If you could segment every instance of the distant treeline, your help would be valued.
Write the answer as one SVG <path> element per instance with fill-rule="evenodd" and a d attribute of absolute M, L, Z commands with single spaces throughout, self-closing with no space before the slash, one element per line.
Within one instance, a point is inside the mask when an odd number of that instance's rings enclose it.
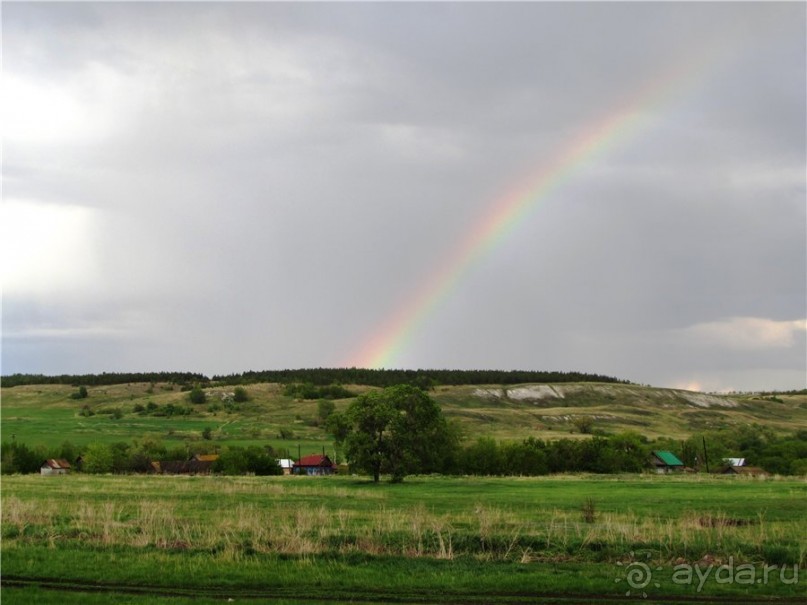
<path fill-rule="evenodd" d="M 103 386 L 119 384 L 146 382 L 165 382 L 177 384 L 192 384 L 209 382 L 209 378 L 199 373 L 181 372 L 151 372 L 147 373 L 111 373 L 72 375 L 66 374 L 50 376 L 39 374 L 14 374 L 0 378 L 3 387 L 10 387 L 25 385 L 54 384 L 78 386 Z"/>
<path fill-rule="evenodd" d="M 226 375 L 214 375 L 212 379 L 199 373 L 181 372 L 115 373 L 49 376 L 40 374 L 15 374 L 2 377 L 2 386 L 11 387 L 20 385 L 53 384 L 96 386 L 144 382 L 167 382 L 182 385 L 207 384 L 213 382 L 225 385 L 253 384 L 267 382 L 288 384 L 293 383 L 310 384 L 316 386 L 328 386 L 336 384 L 351 384 L 384 387 L 407 384 L 426 389 L 439 385 L 493 384 L 504 385 L 529 383 L 597 382 L 629 384 L 629 381 L 601 375 L 578 372 L 503 370 L 475 370 L 421 369 L 417 370 L 346 368 L 316 368 L 255 371 Z"/>
<path fill-rule="evenodd" d="M 652 442 L 634 432 L 583 439 L 563 439 L 552 441 L 530 438 L 520 441 L 499 441 L 486 437 L 456 446 L 435 459 L 431 467 L 421 469 L 425 473 L 439 473 L 449 475 L 473 475 L 528 476 L 578 472 L 601 473 L 632 473 L 652 470 L 649 463 L 651 450 L 669 449 L 693 469 L 706 471 L 702 445 L 704 439 L 709 443 L 709 472 L 720 472 L 725 466 L 724 457 L 745 457 L 747 465 L 760 467 L 770 473 L 786 475 L 807 475 L 807 431 L 802 430 L 791 434 L 777 435 L 764 427 L 742 426 L 692 436 L 684 442 L 657 440 Z M 67 459 L 72 465 L 81 454 L 83 473 L 126 473 L 149 472 L 151 460 L 188 460 L 193 454 L 217 451 L 221 456 L 212 469 L 215 474 L 278 474 L 276 461 L 282 454 L 268 445 L 243 448 L 232 446 L 219 448 L 209 441 L 188 442 L 167 447 L 157 438 L 145 437 L 131 442 L 93 443 L 81 447 L 66 441 L 60 445 L 29 447 L 15 440 L 0 444 L 0 474 L 38 473 L 43 461 L 50 458 Z M 334 460 L 341 463 L 341 453 Z"/>
<path fill-rule="evenodd" d="M 214 376 L 212 380 L 224 384 L 243 384 L 267 382 L 282 383 L 306 383 L 318 386 L 337 384 L 352 384 L 385 387 L 408 384 L 422 388 L 429 388 L 440 385 L 498 384 L 586 382 L 629 383 L 613 377 L 577 372 L 539 371 L 528 371 L 424 369 L 412 370 L 390 369 L 342 368 L 317 368 L 315 369 L 294 369 L 259 371 L 252 371 L 224 376 Z"/>

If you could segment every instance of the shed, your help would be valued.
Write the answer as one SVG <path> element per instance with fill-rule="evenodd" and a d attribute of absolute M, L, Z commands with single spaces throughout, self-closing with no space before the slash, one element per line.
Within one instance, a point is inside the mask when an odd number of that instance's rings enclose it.
<path fill-rule="evenodd" d="M 746 465 L 746 458 L 722 458 L 723 462 L 727 465 L 733 467 L 742 467 Z"/>
<path fill-rule="evenodd" d="M 334 474 L 336 471 L 334 464 L 327 455 L 315 454 L 301 457 L 298 461 L 293 464 L 292 472 L 296 475 L 327 475 Z"/>
<path fill-rule="evenodd" d="M 66 474 L 70 471 L 71 467 L 70 463 L 66 460 L 62 459 L 48 459 L 43 462 L 40 469 L 40 475 L 57 475 Z"/>
<path fill-rule="evenodd" d="M 290 475 L 294 466 L 294 461 L 291 459 L 278 459 L 278 464 L 281 468 L 284 475 Z"/>
<path fill-rule="evenodd" d="M 763 468 L 743 465 L 730 465 L 722 473 L 725 474 L 751 476 L 767 476 L 768 474 Z"/>
<path fill-rule="evenodd" d="M 651 458 L 650 462 L 658 474 L 663 474 L 676 471 L 681 471 L 685 470 L 685 464 L 676 456 L 672 452 L 664 450 L 651 451 Z"/>

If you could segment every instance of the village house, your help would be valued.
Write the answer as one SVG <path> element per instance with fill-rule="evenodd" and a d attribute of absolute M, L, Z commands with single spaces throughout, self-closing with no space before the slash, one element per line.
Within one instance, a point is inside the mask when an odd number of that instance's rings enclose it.
<path fill-rule="evenodd" d="M 66 474 L 70 471 L 71 467 L 70 463 L 66 460 L 62 459 L 48 459 L 43 462 L 40 469 L 40 475 L 59 475 Z"/>
<path fill-rule="evenodd" d="M 313 476 L 334 474 L 336 470 L 335 466 L 327 455 L 315 454 L 301 457 L 298 461 L 293 464 L 292 472 L 296 475 L 306 475 Z"/>
<path fill-rule="evenodd" d="M 671 452 L 662 450 L 657 451 L 652 451 L 650 462 L 658 474 L 663 474 L 685 470 L 685 465 L 680 459 Z"/>
<path fill-rule="evenodd" d="M 282 470 L 283 475 L 288 475 L 292 474 L 292 472 L 294 465 L 294 460 L 285 458 L 287 459 L 280 459 L 277 461 Z"/>

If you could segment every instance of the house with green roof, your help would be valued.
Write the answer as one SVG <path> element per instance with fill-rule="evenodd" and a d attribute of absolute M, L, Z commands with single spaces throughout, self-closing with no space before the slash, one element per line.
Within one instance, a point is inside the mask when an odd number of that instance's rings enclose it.
<path fill-rule="evenodd" d="M 657 473 L 662 474 L 678 471 L 683 471 L 685 467 L 684 463 L 676 456 L 672 452 L 663 450 L 653 451 L 652 450 L 650 462 L 655 469 Z"/>

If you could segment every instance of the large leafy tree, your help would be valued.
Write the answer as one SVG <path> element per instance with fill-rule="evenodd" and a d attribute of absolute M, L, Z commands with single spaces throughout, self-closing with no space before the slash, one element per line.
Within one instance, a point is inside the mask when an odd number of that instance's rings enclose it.
<path fill-rule="evenodd" d="M 84 453 L 82 469 L 88 473 L 110 473 L 114 470 L 115 462 L 115 453 L 110 445 L 102 443 L 93 443 L 88 445 Z"/>
<path fill-rule="evenodd" d="M 382 474 L 390 474 L 393 481 L 401 481 L 408 474 L 416 472 L 434 472 L 446 470 L 447 461 L 453 457 L 458 441 L 456 434 L 447 423 L 438 404 L 420 389 L 409 385 L 399 385 L 365 394 L 357 398 L 344 413 L 331 415 L 328 420 L 328 426 L 352 467 L 370 474 L 377 483 Z"/>

